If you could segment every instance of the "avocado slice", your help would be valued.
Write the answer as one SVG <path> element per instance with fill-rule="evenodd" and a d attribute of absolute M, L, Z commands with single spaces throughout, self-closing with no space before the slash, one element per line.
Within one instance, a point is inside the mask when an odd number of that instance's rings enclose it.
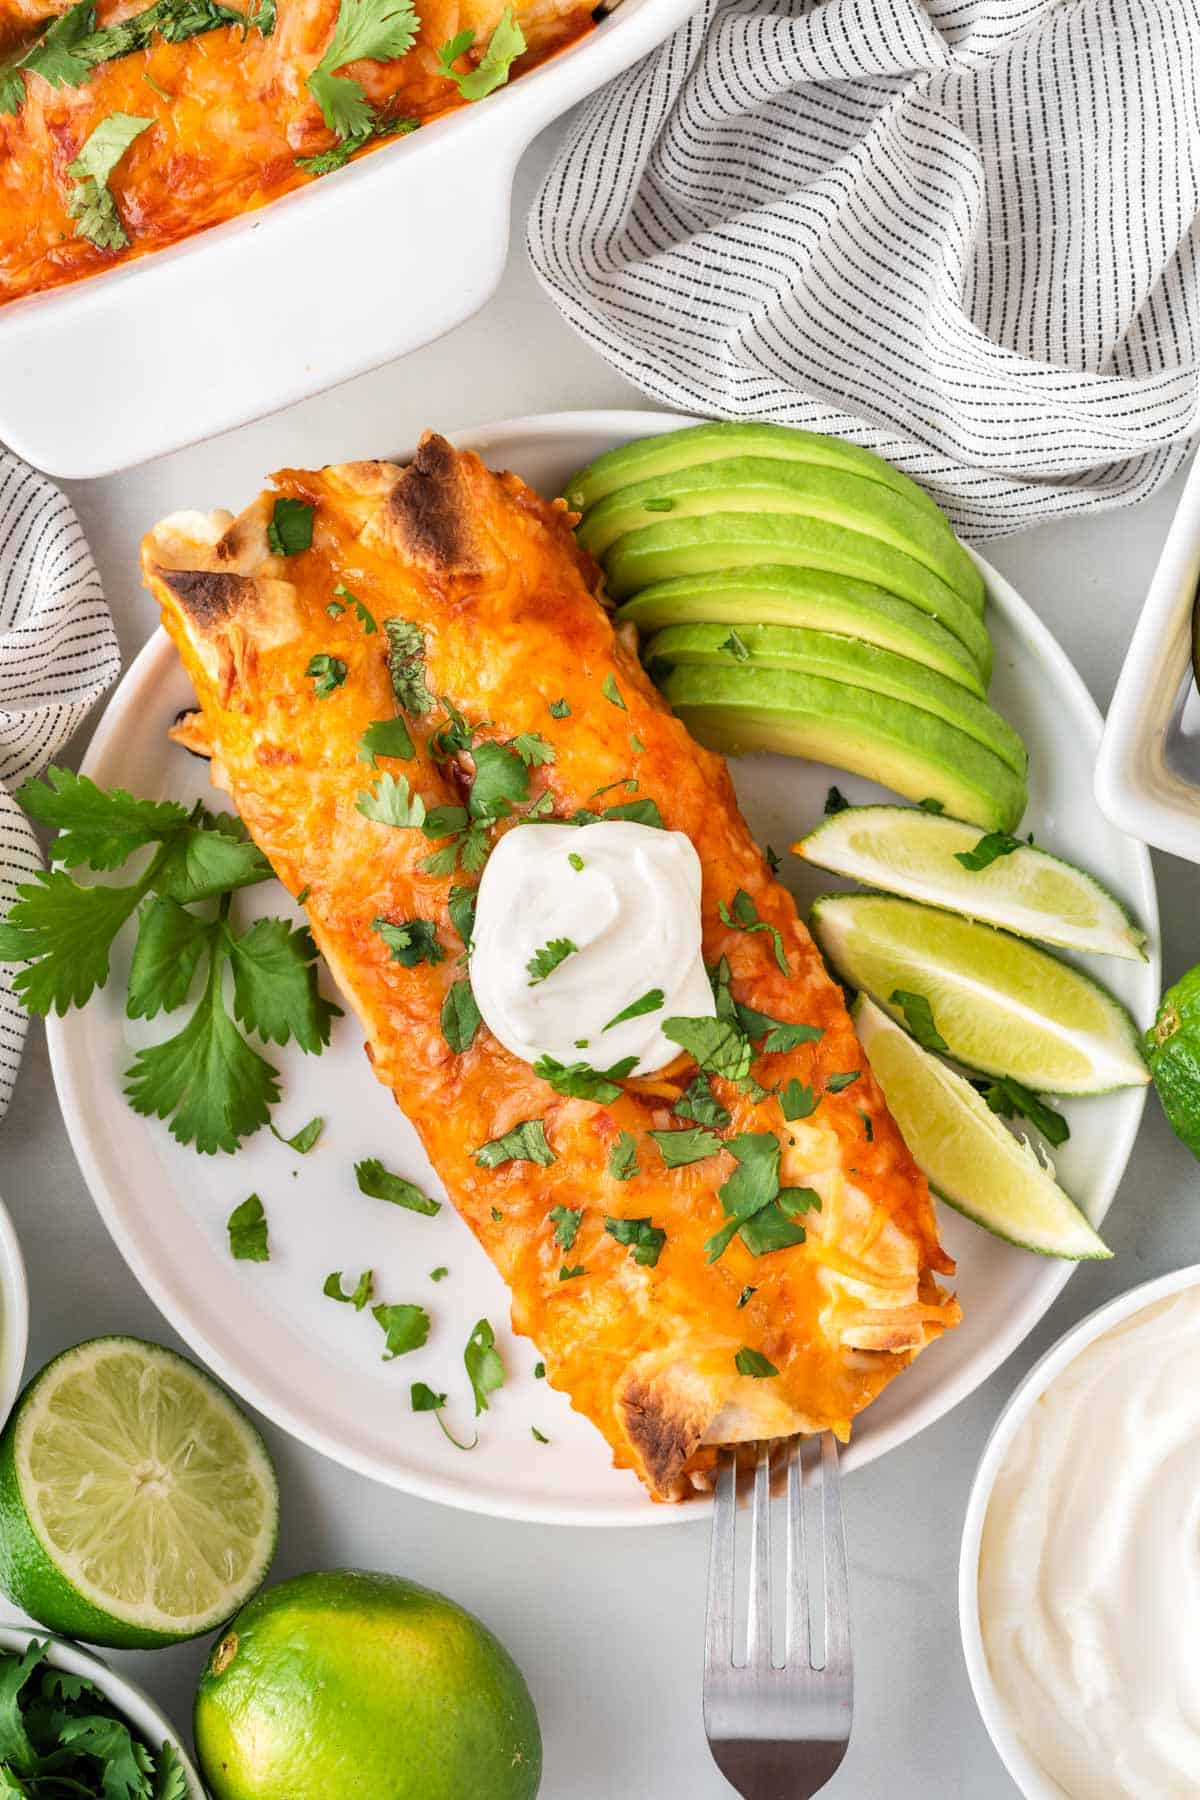
<path fill-rule="evenodd" d="M 915 605 L 949 629 L 971 653 L 985 680 L 991 675 L 992 649 L 986 630 L 973 609 L 941 579 L 912 558 L 875 539 L 837 525 L 800 516 L 742 513 L 713 513 L 702 517 L 663 520 L 630 533 L 618 541 L 605 559 L 608 592 L 617 600 L 625 600 L 653 582 L 756 563 L 782 563 L 841 574 L 873 584 Z"/>
<path fill-rule="evenodd" d="M 797 428 L 761 422 L 715 421 L 633 441 L 603 455 L 571 477 L 564 486 L 563 496 L 572 509 L 581 513 L 624 486 L 725 457 L 754 456 L 840 468 L 900 493 L 944 523 L 944 517 L 932 499 L 912 480 L 871 451 L 843 440 Z"/>
<path fill-rule="evenodd" d="M 800 514 L 864 533 L 913 558 L 945 582 L 982 617 L 986 594 L 980 573 L 945 521 L 881 484 L 838 469 L 746 456 L 699 465 L 624 487 L 593 506 L 576 531 L 579 543 L 599 559 L 625 534 L 655 522 L 657 513 L 679 518 L 714 513 Z"/>
<path fill-rule="evenodd" d="M 633 621 L 644 633 L 675 625 L 710 622 L 743 629 L 748 621 L 823 630 L 862 639 L 927 666 L 983 699 L 986 689 L 973 657 L 953 634 L 912 604 L 871 585 L 820 570 L 769 564 L 714 572 L 657 583 L 643 589 L 620 609 L 619 621 Z"/>
<path fill-rule="evenodd" d="M 899 700 L 944 719 L 993 753 L 1023 780 L 1027 766 L 1027 752 L 1018 734 L 996 711 L 961 686 L 923 665 L 869 643 L 823 631 L 773 625 L 740 625 L 735 637 L 724 625 L 711 623 L 668 627 L 654 635 L 644 647 L 644 655 L 653 675 L 657 658 L 669 665 L 726 668 L 739 665 L 767 672 L 786 670 L 842 682 Z"/>
<path fill-rule="evenodd" d="M 730 753 L 763 750 L 804 757 L 863 775 L 908 798 L 939 800 L 947 813 L 988 830 L 1014 830 L 1027 802 L 1024 781 L 1006 764 L 971 737 L 931 713 L 890 696 L 825 678 L 740 664 L 729 669 L 681 664 L 663 679 L 661 693 L 700 742 Z"/>

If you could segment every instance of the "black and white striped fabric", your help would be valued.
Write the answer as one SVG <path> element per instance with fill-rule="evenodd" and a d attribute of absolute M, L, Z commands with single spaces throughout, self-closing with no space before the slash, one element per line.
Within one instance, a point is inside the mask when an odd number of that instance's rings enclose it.
<path fill-rule="evenodd" d="M 964 535 L 985 539 L 1055 516 L 1142 499 L 1178 467 L 1200 425 L 1200 0 L 709 0 L 662 48 L 590 100 L 545 181 L 528 222 L 533 267 L 568 320 L 628 378 L 669 407 L 722 417 L 775 420 L 851 437 L 899 464 L 941 500 Z"/>
<path fill-rule="evenodd" d="M 20 784 L 52 759 L 120 669 L 116 638 L 95 565 L 74 511 L 60 492 L 12 455 L 0 449 L 0 919 L 7 913 L 19 886 L 43 864 L 34 832 L 11 795 Z M 0 1116 L 8 1108 L 24 1042 L 28 1018 L 11 993 L 13 965 L 0 963 Z"/>

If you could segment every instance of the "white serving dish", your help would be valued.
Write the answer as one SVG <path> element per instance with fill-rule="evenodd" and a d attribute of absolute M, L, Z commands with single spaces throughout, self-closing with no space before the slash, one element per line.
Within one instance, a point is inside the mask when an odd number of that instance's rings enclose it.
<path fill-rule="evenodd" d="M 1016 1435 L 1036 1403 L 1053 1382 L 1088 1345 L 1135 1314 L 1183 1289 L 1200 1283 L 1200 1265 L 1193 1265 L 1148 1281 L 1114 1298 L 1074 1326 L 1048 1350 L 1012 1395 L 998 1419 L 983 1454 L 969 1496 L 962 1537 L 959 1566 L 959 1620 L 965 1660 L 974 1696 L 993 1744 L 1025 1800 L 1066 1800 L 1063 1789 L 1031 1754 L 993 1680 L 983 1643 L 978 1604 L 978 1570 L 983 1528 L 996 1479 Z"/>
<path fill-rule="evenodd" d="M 48 1661 L 55 1667 L 88 1680 L 105 1695 L 138 1735 L 155 1750 L 168 1740 L 178 1752 L 188 1785 L 188 1800 L 207 1800 L 206 1790 L 177 1730 L 143 1690 L 116 1672 L 98 1655 L 35 1626 L 0 1625 L 0 1649 L 22 1653 L 32 1639 L 48 1642 Z"/>
<path fill-rule="evenodd" d="M 0 307 L 0 438 L 18 455 L 61 479 L 104 476 L 249 422 L 403 355 L 454 328 L 486 302 L 498 284 L 507 253 L 512 180 L 520 155 L 550 121 L 652 49 L 686 18 L 695 0 L 624 0 L 591 34 L 507 87 L 262 208 L 98 276 Z M 91 370 L 97 379 L 80 386 L 80 370 Z"/>
<path fill-rule="evenodd" d="M 1125 831 L 1188 860 L 1200 861 L 1200 704 L 1191 670 L 1192 603 L 1200 580 L 1200 456 L 1195 461 L 1165 543 L 1127 653 L 1108 714 L 1095 775 L 1095 797 L 1106 816 Z"/>
<path fill-rule="evenodd" d="M 298 1159 L 261 1131 L 234 1157 L 203 1158 L 176 1144 L 163 1124 L 134 1115 L 123 1100 L 121 1072 L 134 1048 L 168 1034 L 123 1016 L 129 937 L 118 940 L 112 981 L 85 1009 L 46 1021 L 52 1067 L 68 1133 L 95 1202 L 133 1273 L 193 1351 L 260 1412 L 337 1462 L 426 1499 L 527 1522 L 594 1526 L 663 1525 L 694 1519 L 706 1503 L 656 1507 L 631 1474 L 616 1472 L 600 1434 L 532 1372 L 537 1350 L 508 1331 L 509 1293 L 450 1206 L 424 1219 L 361 1197 L 351 1171 L 354 1159 L 375 1155 L 431 1192 L 441 1192 L 414 1131 L 363 1063 L 361 1032 L 352 1017 L 336 1021 L 331 1046 L 319 1060 L 272 1046 L 285 1091 L 276 1122 L 288 1134 L 316 1113 L 328 1119 L 320 1144 Z M 1159 996 L 1157 909 L 1149 853 L 1105 824 L 1090 794 L 1101 717 L 1076 671 L 1042 622 L 997 572 L 977 558 L 987 585 L 996 662 L 991 698 L 1019 729 L 1031 752 L 1029 827 L 1057 852 L 1096 870 L 1149 931 L 1147 962 L 1089 959 L 1089 967 L 1147 1024 Z M 904 1443 L 971 1393 L 1033 1330 L 1076 1266 L 1013 1249 L 948 1209 L 938 1211 L 944 1243 L 957 1262 L 966 1319 L 888 1387 L 857 1424 L 842 1465 L 857 1467 Z M 151 797 L 213 800 L 205 764 L 168 745 L 166 727 L 195 696 L 162 631 L 143 648 L 112 697 L 81 766 L 95 781 Z M 550 494 L 581 465 L 620 443 L 695 422 L 666 413 L 602 411 L 541 415 L 458 432 L 456 442 Z M 895 798 L 864 779 L 785 757 L 757 756 L 731 764 L 739 799 L 758 838 L 783 848 L 819 818 L 831 780 L 856 803 Z M 1073 1134 L 1055 1158 L 1063 1183 L 1097 1225 L 1114 1198 L 1143 1113 L 1144 1088 L 1064 1104 Z M 432 1419 L 407 1412 L 407 1385 L 415 1378 L 453 1395 L 448 1421 L 461 1435 L 472 1427 L 461 1374 L 462 1344 L 481 1315 L 492 1320 L 510 1378 L 481 1424 L 480 1448 L 465 1456 L 444 1440 Z M 374 1269 L 379 1299 L 421 1301 L 435 1317 L 429 1343 L 397 1365 L 381 1363 L 375 1325 L 321 1299 L 323 1277 L 332 1269 Z M 270 1264 L 231 1263 L 225 1229 L 228 1212 L 251 1191 L 261 1195 L 274 1232 Z M 782 874 L 805 905 L 837 880 L 786 857 Z M 291 911 L 279 888 L 267 883 L 243 896 L 244 915 Z M 441 1263 L 452 1277 L 433 1287 L 426 1272 Z M 530 1437 L 532 1424 L 552 1440 L 543 1448 Z"/>
<path fill-rule="evenodd" d="M 0 1428 L 6 1422 L 21 1386 L 28 1346 L 29 1310 L 28 1286 L 24 1261 L 13 1223 L 6 1207 L 0 1201 Z"/>

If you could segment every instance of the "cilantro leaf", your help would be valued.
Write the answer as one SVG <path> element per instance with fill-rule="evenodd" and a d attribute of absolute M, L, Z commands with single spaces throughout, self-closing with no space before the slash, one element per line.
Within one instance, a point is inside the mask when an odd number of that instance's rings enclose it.
<path fill-rule="evenodd" d="M 416 918 L 400 923 L 394 923 L 380 916 L 372 920 L 371 929 L 380 935 L 389 948 L 392 961 L 410 969 L 423 962 L 434 965 L 444 961 L 446 953 L 437 938 L 436 927 L 432 921 Z"/>
<path fill-rule="evenodd" d="M 41 75 L 52 88 L 80 85 L 90 74 L 90 63 L 78 54 L 80 44 L 92 30 L 94 19 L 94 0 L 80 0 L 64 13 L 51 21 L 31 47 L 23 55 L 3 68 L 4 87 L 0 90 L 0 112 L 18 113 L 24 98 L 24 87 L 18 71 L 24 70 Z"/>
<path fill-rule="evenodd" d="M 756 1257 L 803 1243 L 806 1239 L 805 1229 L 786 1216 L 778 1198 L 742 1222 L 739 1228 L 739 1235 L 744 1246 Z"/>
<path fill-rule="evenodd" d="M 949 1047 L 937 1028 L 928 998 L 921 994 L 896 988 L 890 995 L 890 1004 L 902 1010 L 908 1031 L 925 1050 L 949 1053 Z"/>
<path fill-rule="evenodd" d="M 970 851 L 955 853 L 955 859 L 970 872 L 978 872 L 988 867 L 996 860 L 1011 854 L 1022 847 L 1022 841 L 1006 832 L 994 831 L 982 836 Z"/>
<path fill-rule="evenodd" d="M 406 135 L 419 128 L 420 122 L 417 118 L 384 119 L 374 116 L 371 126 L 363 132 L 342 139 L 326 150 L 309 157 L 296 158 L 296 166 L 307 174 L 317 177 L 334 172 L 345 166 L 356 152 L 383 137 L 395 135 Z"/>
<path fill-rule="evenodd" d="M 119 1718 L 97 1714 L 65 1718 L 58 1726 L 58 1741 L 61 1746 L 73 1748 L 97 1759 L 103 1766 L 103 1800 L 143 1800 L 147 1790 L 146 1777 L 154 1771 L 151 1753 L 132 1733 L 129 1727 Z"/>
<path fill-rule="evenodd" d="M 20 1705 L 20 1696 L 34 1671 L 44 1660 L 47 1647 L 46 1642 L 32 1639 L 20 1657 L 6 1652 L 0 1660 L 0 1762 L 15 1765 L 19 1773 L 34 1773 L 40 1759 L 29 1737 Z"/>
<path fill-rule="evenodd" d="M 378 628 L 374 617 L 363 601 L 342 583 L 340 582 L 335 585 L 334 593 L 352 606 L 366 637 L 375 634 Z"/>
<path fill-rule="evenodd" d="M 726 1147 L 724 1141 L 714 1131 L 703 1128 L 686 1128 L 648 1132 L 658 1147 L 667 1168 L 686 1166 L 716 1154 Z"/>
<path fill-rule="evenodd" d="M 482 1019 L 469 979 L 461 978 L 450 986 L 444 998 L 441 1011 L 441 1029 L 447 1044 L 457 1054 L 461 1054 L 470 1048 Z"/>
<path fill-rule="evenodd" d="M 932 814 L 939 815 L 943 814 L 945 809 L 942 801 L 932 797 L 925 797 L 918 802 L 920 808 Z"/>
<path fill-rule="evenodd" d="M 472 819 L 490 822 L 511 813 L 511 803 L 526 801 L 529 797 L 529 776 L 527 767 L 518 753 L 504 745 L 489 741 L 472 746 L 471 754 L 476 768 L 469 796 L 469 810 Z"/>
<path fill-rule="evenodd" d="M 812 1087 L 792 1078 L 785 1083 L 778 1095 L 785 1120 L 790 1121 L 810 1116 L 818 1103 Z"/>
<path fill-rule="evenodd" d="M 549 1210 L 548 1217 L 554 1224 L 554 1239 L 562 1249 L 569 1250 L 573 1247 L 584 1209 L 573 1209 L 557 1204 Z"/>
<path fill-rule="evenodd" d="M 274 499 L 271 517 L 267 529 L 268 546 L 275 556 L 291 556 L 311 549 L 315 508 L 312 504 L 293 497 L 279 496 Z"/>
<path fill-rule="evenodd" d="M 152 1018 L 161 1010 L 172 1011 L 186 1002 L 197 968 L 218 927 L 194 914 L 166 895 L 158 895 L 141 909 L 138 933 L 129 974 L 126 1013 L 129 1018 Z"/>
<path fill-rule="evenodd" d="M 170 1742 L 164 1742 L 159 1752 L 153 1800 L 189 1800 L 189 1783 L 177 1750 Z"/>
<path fill-rule="evenodd" d="M 736 1309 L 743 1309 L 757 1289 L 753 1286 L 747 1285 L 742 1290 L 736 1303 Z"/>
<path fill-rule="evenodd" d="M 737 1023 L 727 1018 L 695 1017 L 672 1017 L 663 1022 L 663 1034 L 695 1059 L 702 1071 L 735 1081 L 743 1079 L 749 1072 L 752 1056 L 752 1045 Z"/>
<path fill-rule="evenodd" d="M 54 1011 L 63 1015 L 70 1007 L 84 1005 L 94 990 L 105 985 L 109 972 L 109 954 L 114 937 L 142 899 L 143 886 L 81 886 L 63 871 L 37 871 L 34 881 L 17 886 L 17 898 L 0 927 L 0 961 L 30 961 L 13 977 L 12 988 L 29 1012 L 41 1015 Z"/>
<path fill-rule="evenodd" d="M 373 1282 L 373 1270 L 367 1269 L 361 1273 L 352 1292 L 346 1293 L 342 1287 L 342 1271 L 331 1272 L 326 1278 L 322 1290 L 324 1295 L 341 1303 L 352 1305 L 355 1311 L 361 1312 L 372 1298 Z"/>
<path fill-rule="evenodd" d="M 586 1063 L 578 1062 L 567 1065 L 548 1055 L 543 1055 L 533 1065 L 533 1073 L 549 1082 L 554 1091 L 565 1096 L 608 1104 L 619 1098 L 622 1091 L 618 1083 L 630 1074 L 638 1060 L 636 1056 L 626 1056 L 604 1070 L 596 1070 Z"/>
<path fill-rule="evenodd" d="M 705 1244 L 707 1261 L 715 1262 L 744 1223 L 773 1202 L 779 1191 L 780 1142 L 773 1133 L 742 1133 L 726 1141 L 723 1147 L 733 1155 L 738 1165 L 734 1172 L 717 1190 L 727 1223 Z"/>
<path fill-rule="evenodd" d="M 227 1227 L 231 1253 L 235 1259 L 265 1262 L 269 1260 L 268 1229 L 263 1203 L 257 1194 L 252 1194 L 235 1208 L 228 1218 Z"/>
<path fill-rule="evenodd" d="M 404 719 L 398 716 L 393 719 L 371 723 L 363 734 L 359 744 L 358 759 L 374 767 L 378 766 L 377 759 L 380 755 L 395 759 L 408 760 L 414 756 L 414 746 Z"/>
<path fill-rule="evenodd" d="M 553 763 L 556 759 L 556 752 L 553 746 L 538 733 L 520 733 L 512 741 L 512 747 L 527 767 L 537 767 Z"/>
<path fill-rule="evenodd" d="M 388 1171 L 378 1159 L 368 1158 L 355 1164 L 355 1173 L 359 1190 L 366 1196 L 380 1199 L 426 1216 L 435 1216 L 441 1209 L 441 1202 L 428 1196 L 412 1182 Z"/>
<path fill-rule="evenodd" d="M 632 1219 L 619 1219 L 606 1216 L 604 1220 L 604 1230 L 620 1244 L 629 1247 L 633 1262 L 641 1266 L 655 1267 L 666 1240 L 666 1231 L 653 1225 L 650 1218 Z"/>
<path fill-rule="evenodd" d="M 388 1362 L 423 1346 L 429 1336 L 430 1317 L 423 1307 L 413 1304 L 380 1304 L 371 1307 L 372 1315 L 385 1334 L 385 1348 L 381 1359 Z"/>
<path fill-rule="evenodd" d="M 614 675 L 610 671 L 606 676 L 602 685 L 602 692 L 605 698 L 613 705 L 624 711 L 628 710 L 621 694 Z"/>
<path fill-rule="evenodd" d="M 610 1149 L 607 1166 L 608 1174 L 616 1180 L 625 1181 L 640 1173 L 636 1155 L 636 1140 L 632 1134 L 623 1130 L 619 1134 L 616 1144 Z"/>
<path fill-rule="evenodd" d="M 831 786 L 828 791 L 823 809 L 825 816 L 832 816 L 849 809 L 851 804 L 836 786 Z"/>
<path fill-rule="evenodd" d="M 732 629 L 727 637 L 718 647 L 719 651 L 729 655 L 740 661 L 750 660 L 750 652 L 744 641 L 736 630 Z"/>
<path fill-rule="evenodd" d="M 340 686 L 344 684 L 348 672 L 346 663 L 340 658 L 324 653 L 317 653 L 312 656 L 305 670 L 305 675 L 314 680 L 314 693 L 317 698 L 327 698 Z"/>
<path fill-rule="evenodd" d="M 992 1112 L 1007 1119 L 1017 1116 L 1026 1117 L 1052 1146 L 1058 1147 L 1070 1137 L 1070 1127 L 1065 1117 L 1047 1104 L 1035 1093 L 1011 1077 L 1004 1077 L 992 1084 L 980 1084 L 984 1100 Z"/>
<path fill-rule="evenodd" d="M 316 947 L 307 926 L 293 928 L 287 919 L 273 917 L 258 919 L 240 937 L 226 929 L 225 938 L 234 979 L 234 1013 L 240 1023 L 270 1043 L 287 1044 L 293 1037 L 305 1054 L 319 1054 L 329 1041 L 332 1019 L 342 1016 L 340 1008 L 324 999 L 319 991 Z"/>
<path fill-rule="evenodd" d="M 323 1132 L 324 1120 L 321 1116 L 314 1116 L 292 1136 L 288 1137 L 282 1135 L 271 1122 L 270 1129 L 279 1142 L 292 1149 L 298 1154 L 303 1155 L 315 1146 Z"/>
<path fill-rule="evenodd" d="M 511 64 L 526 50 L 526 42 L 520 25 L 515 19 L 512 6 L 508 6 L 495 27 L 478 65 L 465 73 L 458 73 L 452 65 L 472 48 L 475 33 L 469 28 L 457 34 L 437 51 L 438 66 L 444 76 L 456 83 L 463 100 L 478 101 L 508 81 Z"/>
<path fill-rule="evenodd" d="M 564 1264 L 560 1266 L 558 1273 L 558 1281 L 562 1282 L 576 1278 L 586 1273 L 586 1268 L 582 1264 L 569 1266 Z"/>
<path fill-rule="evenodd" d="M 547 1446 L 551 1441 L 535 1426 L 531 1426 L 531 1432 L 534 1439 L 539 1443 Z"/>
<path fill-rule="evenodd" d="M 802 1043 L 820 1040 L 824 1034 L 823 1028 L 789 1021 L 782 1021 L 740 1003 L 735 1003 L 735 1011 L 739 1023 L 749 1038 L 764 1037 L 764 1052 L 783 1053 L 793 1049 Z"/>
<path fill-rule="evenodd" d="M 483 1318 L 478 1321 L 471 1333 L 464 1352 L 464 1363 L 474 1397 L 476 1417 L 489 1409 L 488 1396 L 503 1386 L 505 1379 L 504 1364 L 496 1348 L 493 1329 L 487 1319 Z"/>
<path fill-rule="evenodd" d="M 664 993 L 662 989 L 656 988 L 648 991 L 620 1011 L 601 1028 L 606 1031 L 622 1023 L 661 1009 L 664 1003 Z"/>
<path fill-rule="evenodd" d="M 825 1084 L 827 1093 L 839 1093 L 860 1079 L 861 1071 L 856 1070 L 829 1075 Z"/>
<path fill-rule="evenodd" d="M 571 708 L 565 697 L 547 704 L 550 715 L 556 718 L 567 717 L 571 715 Z"/>
<path fill-rule="evenodd" d="M 738 888 L 730 908 L 724 901 L 719 902 L 718 911 L 721 919 L 727 926 L 749 934 L 767 931 L 772 937 L 776 962 L 784 976 L 790 976 L 791 972 L 784 948 L 782 934 L 779 928 L 763 920 L 759 916 L 755 902 L 745 890 Z"/>
<path fill-rule="evenodd" d="M 447 897 L 448 911 L 452 925 L 465 946 L 470 945 L 474 927 L 477 898 L 477 889 L 464 886 L 452 886 Z"/>
<path fill-rule="evenodd" d="M 60 832 L 52 848 L 52 861 L 69 868 L 84 866 L 97 870 L 111 870 L 121 865 L 138 847 L 173 836 L 188 820 L 187 809 L 176 803 L 136 799 L 124 789 L 103 790 L 87 777 L 58 766 L 49 767 L 43 780 L 29 779 L 15 793 L 16 800 L 30 818 Z"/>
<path fill-rule="evenodd" d="M 475 1162 L 482 1168 L 494 1168 L 510 1161 L 525 1161 L 548 1167 L 556 1160 L 556 1155 L 547 1142 L 543 1120 L 539 1118 L 522 1121 L 498 1138 L 488 1141 L 473 1151 Z"/>
<path fill-rule="evenodd" d="M 578 947 L 570 938 L 550 939 L 547 944 L 537 949 L 525 966 L 531 978 L 527 985 L 532 987 L 541 983 L 572 954 L 577 953 Z"/>
<path fill-rule="evenodd" d="M 423 1382 L 416 1382 L 411 1385 L 410 1394 L 411 1405 L 414 1413 L 433 1412 L 443 1434 L 451 1444 L 460 1450 L 468 1452 L 474 1449 L 479 1441 L 477 1432 L 470 1444 L 461 1442 L 450 1432 L 442 1416 L 442 1410 L 446 1404 L 447 1396 L 436 1392 Z"/>
<path fill-rule="evenodd" d="M 184 905 L 273 879 L 273 870 L 264 855 L 247 837 L 240 822 L 222 814 L 208 814 L 195 824 L 191 820 L 168 841 L 155 863 L 154 888 Z"/>
<path fill-rule="evenodd" d="M 403 709 L 411 715 L 418 716 L 428 713 L 433 708 L 434 698 L 426 683 L 424 666 L 426 654 L 424 632 L 414 622 L 394 617 L 381 621 L 388 640 L 388 667 L 394 695 Z M 370 4 L 372 0 L 360 0 L 360 3 Z"/>
<path fill-rule="evenodd" d="M 389 826 L 419 828 L 424 824 L 426 817 L 426 806 L 421 796 L 411 792 L 407 776 L 393 777 L 390 772 L 383 772 L 373 788 L 358 793 L 356 804 L 358 812 L 369 819 Z"/>
<path fill-rule="evenodd" d="M 128 246 L 129 240 L 107 182 L 132 143 L 156 122 L 152 119 L 113 111 L 97 124 L 66 171 L 73 183 L 67 198 L 67 212 L 76 222 L 76 235 L 83 236 L 100 248 L 118 250 Z"/>
<path fill-rule="evenodd" d="M 739 1373 L 757 1379 L 776 1377 L 780 1371 L 761 1353 L 743 1345 L 736 1353 L 735 1364 Z"/>
<path fill-rule="evenodd" d="M 194 1143 L 198 1153 L 235 1152 L 240 1140 L 268 1122 L 270 1109 L 279 1099 L 277 1071 L 246 1042 L 227 1014 L 221 991 L 221 958 L 214 952 L 204 993 L 187 1025 L 174 1037 L 139 1051 L 126 1074 L 126 1096 L 137 1113 L 170 1120 L 170 1131 L 180 1144 Z"/>
<path fill-rule="evenodd" d="M 319 63 L 307 77 L 306 84 L 320 106 L 326 127 L 342 138 L 364 135 L 374 125 L 374 115 L 361 82 L 336 75 L 335 70 L 363 58 L 389 62 L 407 53 L 416 39 L 419 22 L 411 0 L 341 0 L 333 35 Z"/>
<path fill-rule="evenodd" d="M 701 1124 L 724 1130 L 731 1122 L 731 1113 L 714 1097 L 708 1078 L 702 1073 L 698 1073 L 671 1109 L 676 1117 L 692 1119 Z"/>

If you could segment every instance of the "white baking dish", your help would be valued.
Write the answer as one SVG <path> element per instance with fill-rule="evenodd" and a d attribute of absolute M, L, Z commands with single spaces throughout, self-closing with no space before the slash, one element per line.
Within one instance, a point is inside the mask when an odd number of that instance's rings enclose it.
<path fill-rule="evenodd" d="M 517 162 L 532 138 L 560 113 L 647 53 L 683 21 L 696 0 L 626 0 L 586 37 L 506 88 L 261 209 L 98 276 L 0 308 L 0 438 L 26 460 L 62 478 L 100 477 L 256 419 L 420 347 L 470 317 L 496 289 L 507 253 L 512 180 Z"/>
<path fill-rule="evenodd" d="M 1110 706 L 1095 775 L 1096 801 L 1109 819 L 1132 836 L 1200 863 L 1200 704 L 1191 669 L 1193 602 L 1200 579 L 1200 461 L 1197 457 L 1167 537 Z"/>

